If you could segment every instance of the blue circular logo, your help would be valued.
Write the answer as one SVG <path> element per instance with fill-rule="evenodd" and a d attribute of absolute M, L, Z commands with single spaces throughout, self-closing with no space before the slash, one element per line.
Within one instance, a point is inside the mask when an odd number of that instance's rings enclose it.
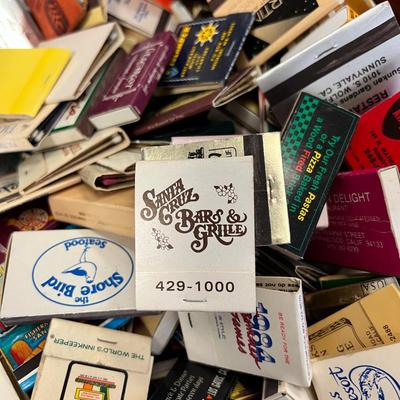
<path fill-rule="evenodd" d="M 35 288 L 42 296 L 51 301 L 58 304 L 75 307 L 90 306 L 104 302 L 119 294 L 125 288 L 132 278 L 134 270 L 134 265 L 132 257 L 126 249 L 114 241 L 100 237 L 88 237 L 85 236 L 69 239 L 55 244 L 42 253 L 33 266 L 32 277 Z"/>
<path fill-rule="evenodd" d="M 350 380 L 359 391 L 360 393 L 360 400 L 400 400 L 400 385 L 396 378 L 380 368 L 370 365 L 360 365 L 355 367 L 350 371 L 349 376 Z"/>

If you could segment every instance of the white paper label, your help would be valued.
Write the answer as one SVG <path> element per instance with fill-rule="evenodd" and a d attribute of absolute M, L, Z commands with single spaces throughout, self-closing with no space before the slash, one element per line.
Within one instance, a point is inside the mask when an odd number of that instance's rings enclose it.
<path fill-rule="evenodd" d="M 155 34 L 162 15 L 163 9 L 155 5 L 148 1 L 136 0 L 126 0 L 122 2 L 115 0 L 109 0 L 108 9 L 109 14 L 119 19 L 140 31 L 144 34 L 151 37 Z"/>
<path fill-rule="evenodd" d="M 148 161 L 136 163 L 136 232 L 137 308 L 141 310 L 189 310 L 212 311 L 255 311 L 255 286 L 253 166 L 253 157 L 241 157 L 233 159 L 206 159 L 171 161 Z"/>

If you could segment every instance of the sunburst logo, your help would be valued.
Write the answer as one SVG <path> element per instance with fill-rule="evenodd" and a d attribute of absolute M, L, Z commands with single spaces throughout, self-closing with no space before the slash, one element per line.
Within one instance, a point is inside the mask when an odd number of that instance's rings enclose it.
<path fill-rule="evenodd" d="M 208 42 L 208 43 L 212 43 L 214 36 L 218 35 L 219 33 L 218 28 L 218 24 L 210 23 L 208 25 L 204 26 L 202 26 L 200 31 L 195 35 L 197 39 L 195 43 L 196 44 L 200 43 L 201 47 Z"/>

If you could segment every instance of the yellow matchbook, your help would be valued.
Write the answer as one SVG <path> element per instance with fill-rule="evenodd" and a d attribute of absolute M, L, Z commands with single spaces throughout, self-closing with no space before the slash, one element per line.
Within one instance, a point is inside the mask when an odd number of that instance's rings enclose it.
<path fill-rule="evenodd" d="M 72 51 L 65 49 L 57 49 L 47 48 L 45 49 L 0 49 L 0 86 L 1 90 L 0 103 L 0 118 L 19 119 L 33 117 L 37 114 L 70 58 Z"/>

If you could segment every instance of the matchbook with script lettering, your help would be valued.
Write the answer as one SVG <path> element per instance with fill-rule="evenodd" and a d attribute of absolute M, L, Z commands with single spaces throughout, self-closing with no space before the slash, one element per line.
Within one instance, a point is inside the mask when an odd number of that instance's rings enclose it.
<path fill-rule="evenodd" d="M 141 161 L 136 164 L 135 202 L 136 260 L 136 298 L 137 310 L 222 311 L 254 312 L 256 308 L 255 291 L 255 260 L 253 168 L 253 156 L 232 158 L 161 161 Z"/>
<path fill-rule="evenodd" d="M 228 158 L 252 155 L 254 167 L 254 190 L 255 212 L 255 240 L 256 246 L 267 246 L 273 244 L 284 244 L 290 242 L 290 233 L 288 211 L 286 200 L 285 185 L 282 163 L 280 137 L 280 132 L 270 132 L 262 134 L 254 134 L 241 136 L 231 135 L 215 140 L 196 141 L 189 143 L 146 147 L 142 150 L 143 160 L 167 160 L 217 158 Z"/>
<path fill-rule="evenodd" d="M 309 386 L 311 379 L 311 368 L 309 359 L 307 331 L 303 300 L 301 280 L 296 278 L 280 277 L 257 277 L 256 286 L 257 309 L 252 313 L 241 313 L 237 312 L 225 313 L 180 312 L 179 317 L 188 357 L 192 361 L 198 362 L 245 373 L 280 380 L 301 386 Z"/>

